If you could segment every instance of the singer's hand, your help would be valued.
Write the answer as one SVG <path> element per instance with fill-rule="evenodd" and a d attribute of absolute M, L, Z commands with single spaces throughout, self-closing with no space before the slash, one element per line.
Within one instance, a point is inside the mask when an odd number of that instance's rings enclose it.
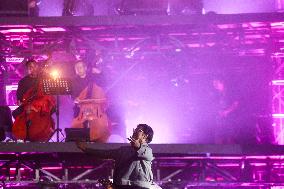
<path fill-rule="evenodd" d="M 130 142 L 132 146 L 133 147 L 137 149 L 139 149 L 141 147 L 141 143 L 139 139 L 136 139 L 131 136 L 128 138 L 127 138 Z"/>

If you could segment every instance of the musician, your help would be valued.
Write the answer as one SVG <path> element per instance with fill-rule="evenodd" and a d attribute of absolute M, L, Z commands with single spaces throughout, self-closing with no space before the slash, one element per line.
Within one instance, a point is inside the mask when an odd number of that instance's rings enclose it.
<path fill-rule="evenodd" d="M 89 73 L 87 66 L 84 62 L 80 60 L 75 63 L 75 67 L 76 76 L 73 80 L 72 85 L 72 97 L 75 103 L 74 110 L 73 120 L 72 124 L 71 124 L 73 128 L 90 128 L 90 139 L 93 141 L 102 142 L 106 142 L 110 134 L 110 130 L 106 113 L 106 96 L 103 88 L 99 85 L 97 81 L 100 77 L 99 73 L 93 71 L 93 68 Z"/>
<path fill-rule="evenodd" d="M 238 125 L 238 115 L 239 117 L 238 111 L 240 104 L 238 99 L 234 94 L 233 90 L 229 88 L 229 87 L 225 82 L 225 80 L 221 77 L 217 77 L 212 81 L 213 89 L 214 87 L 214 91 L 211 96 L 212 98 L 213 96 L 212 102 L 215 104 L 213 105 L 215 121 L 214 122 L 214 128 L 215 134 L 214 139 L 215 143 L 220 144 L 228 144 L 235 143 L 236 132 L 236 128 Z"/>
<path fill-rule="evenodd" d="M 145 124 L 140 124 L 133 130 L 133 134 L 128 139 L 130 142 L 130 146 L 124 146 L 117 149 L 111 150 L 98 150 L 87 147 L 86 143 L 81 142 L 77 142 L 78 148 L 87 153 L 99 158 L 111 159 L 115 159 L 115 164 L 113 178 L 114 189 L 148 189 L 153 187 L 153 175 L 151 167 L 153 156 L 152 150 L 148 145 L 152 140 L 154 134 L 153 130 L 149 125 Z"/>
<path fill-rule="evenodd" d="M 22 103 L 24 94 L 31 88 L 35 86 L 36 85 L 38 81 L 39 69 L 38 63 L 35 60 L 31 59 L 33 60 L 28 60 L 25 64 L 28 74 L 18 82 L 18 88 L 16 93 L 18 104 L 20 104 Z"/>
<path fill-rule="evenodd" d="M 29 15 L 30 16 L 35 16 L 33 17 L 38 16 L 39 16 L 39 9 L 38 5 L 40 4 L 40 0 L 28 0 Z"/>
<path fill-rule="evenodd" d="M 85 62 L 81 60 L 80 60 L 76 62 L 75 63 L 74 67 L 76 75 L 72 82 L 72 96 L 73 100 L 77 101 L 79 99 L 77 99 L 82 91 L 91 84 L 94 83 L 97 85 L 101 86 L 102 85 L 101 72 L 100 70 L 95 68 L 96 67 L 92 67 L 90 72 Z M 74 117 L 77 117 L 80 110 L 79 111 L 78 106 L 75 106 L 74 111 Z"/>
<path fill-rule="evenodd" d="M 51 116 L 55 109 L 55 101 L 54 97 L 50 96 L 44 94 L 43 89 L 42 83 L 40 78 L 42 78 L 44 73 L 35 60 L 30 60 L 25 63 L 28 74 L 18 82 L 18 88 L 16 94 L 19 106 L 16 110 L 12 113 L 15 119 L 12 129 L 13 135 L 18 139 L 22 139 L 28 141 L 47 141 L 52 133 L 54 128 L 54 124 L 53 120 Z"/>

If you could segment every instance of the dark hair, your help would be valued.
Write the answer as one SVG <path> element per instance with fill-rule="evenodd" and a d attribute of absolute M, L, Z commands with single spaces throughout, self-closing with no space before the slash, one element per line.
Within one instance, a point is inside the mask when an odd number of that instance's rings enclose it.
<path fill-rule="evenodd" d="M 140 128 L 142 131 L 143 129 L 143 131 L 147 136 L 147 143 L 150 143 L 152 141 L 154 133 L 153 130 L 149 125 L 145 124 L 139 124 L 138 123 L 137 128 Z"/>
<path fill-rule="evenodd" d="M 25 62 L 25 66 L 28 67 L 30 64 L 35 63 L 37 62 L 33 59 L 30 59 Z"/>

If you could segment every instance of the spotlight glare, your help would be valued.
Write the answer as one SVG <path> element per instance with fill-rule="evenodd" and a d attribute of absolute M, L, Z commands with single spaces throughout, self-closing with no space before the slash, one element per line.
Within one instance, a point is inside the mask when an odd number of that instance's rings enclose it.
<path fill-rule="evenodd" d="M 58 70 L 53 70 L 50 72 L 50 76 L 54 79 L 56 79 L 60 77 L 60 74 Z"/>

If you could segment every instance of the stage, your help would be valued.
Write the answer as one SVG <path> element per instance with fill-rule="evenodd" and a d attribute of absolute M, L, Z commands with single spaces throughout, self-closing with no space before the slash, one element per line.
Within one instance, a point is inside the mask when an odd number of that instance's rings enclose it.
<path fill-rule="evenodd" d="M 284 155 L 284 146 L 280 145 L 269 145 L 271 144 L 263 145 L 249 144 L 245 145 L 231 144 L 233 145 L 199 144 L 150 144 L 156 156 L 161 157 L 169 157 L 204 156 L 208 157 L 237 156 L 265 156 Z M 24 143 L 10 142 L 4 143 L 0 143 L 0 150 L 2 154 L 9 153 L 49 153 L 80 153 L 80 151 L 73 142 L 50 142 L 40 143 L 30 142 Z M 114 149 L 127 144 L 119 143 L 88 143 L 89 147 L 97 149 Z"/>
<path fill-rule="evenodd" d="M 118 94 L 118 101 L 126 108 L 117 117 L 126 119 L 121 121 L 130 123 L 128 129 L 124 124 L 122 128 L 131 132 L 134 125 L 143 118 L 149 118 L 153 123 L 156 142 L 183 142 L 189 144 L 151 144 L 155 158 L 153 165 L 154 180 L 164 189 L 207 188 L 249 188 L 268 189 L 279 186 L 284 188 L 284 145 L 246 144 L 219 145 L 211 144 L 198 144 L 211 137 L 213 128 L 210 121 L 204 120 L 209 100 L 204 101 L 210 92 L 211 76 L 225 72 L 234 77 L 230 82 L 238 84 L 237 90 L 246 92 L 240 95 L 251 98 L 246 99 L 244 110 L 254 106 L 248 121 L 246 119 L 239 130 L 258 139 L 255 143 L 271 143 L 275 135 L 275 143 L 283 144 L 283 86 L 284 12 L 281 13 L 256 13 L 225 15 L 212 13 L 204 15 L 148 15 L 128 15 L 79 17 L 6 17 L 0 20 L 0 52 L 3 59 L 1 83 L 6 90 L 2 95 L 9 107 L 15 107 L 16 103 L 15 97 L 16 83 L 24 76 L 22 61 L 32 56 L 43 62 L 48 59 L 54 67 L 58 66 L 64 76 L 72 76 L 74 56 L 82 58 L 93 55 L 96 50 L 102 51 L 103 67 L 109 77 L 107 88 L 109 94 Z M 110 160 L 99 160 L 80 151 L 73 142 L 26 143 L 2 142 L 0 146 L 0 187 L 23 188 L 45 187 L 50 188 L 100 188 L 98 180 L 104 178 L 112 178 L 114 161 Z M 62 97 L 60 107 L 60 129 L 70 128 L 70 118 L 73 112 L 69 97 Z M 114 149 L 126 144 L 110 143 L 106 144 L 90 143 L 89 146 L 96 149 Z M 250 130 L 256 131 L 251 135 Z M 172 91 L 168 95 L 165 91 Z M 200 124 L 201 120 L 207 124 Z M 189 95 L 188 90 L 194 94 Z M 164 111 L 169 109 L 177 111 Z"/>
<path fill-rule="evenodd" d="M 168 188 L 172 186 L 181 187 L 199 187 L 203 186 L 212 187 L 259 187 L 268 188 L 272 186 L 284 186 L 283 168 L 284 158 L 284 146 L 266 145 L 214 145 L 182 144 L 152 144 L 155 159 L 153 162 L 153 169 L 155 181 L 163 187 Z M 100 160 L 85 154 L 80 151 L 73 142 L 63 143 L 15 143 L 0 143 L 1 152 L 0 156 L 1 162 L 1 177 L 2 185 L 10 186 L 19 185 L 36 185 L 41 184 L 54 185 L 58 186 L 64 184 L 74 185 L 83 184 L 93 186 L 98 186 L 98 179 L 105 178 L 112 178 L 113 160 Z M 90 143 L 89 146 L 96 149 L 114 149 L 126 144 L 106 144 Z"/>

